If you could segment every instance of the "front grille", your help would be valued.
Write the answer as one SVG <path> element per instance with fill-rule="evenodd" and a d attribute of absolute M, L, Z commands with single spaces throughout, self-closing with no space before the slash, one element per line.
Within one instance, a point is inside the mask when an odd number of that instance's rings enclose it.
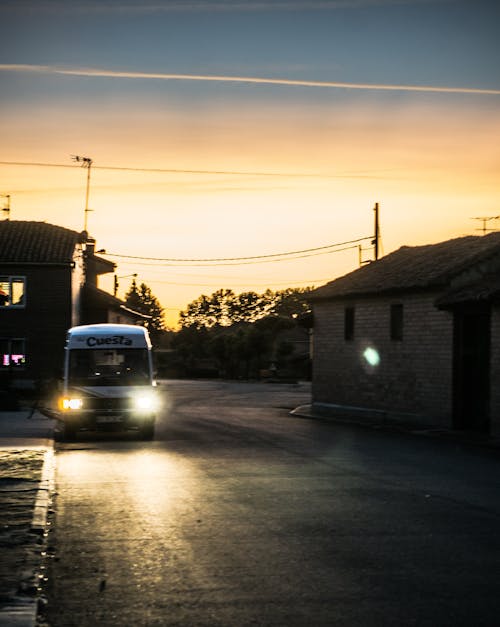
<path fill-rule="evenodd" d="M 114 411 L 127 409 L 130 407 L 131 403 L 129 398 L 107 398 L 89 397 L 84 399 L 84 409 L 103 411 Z"/>

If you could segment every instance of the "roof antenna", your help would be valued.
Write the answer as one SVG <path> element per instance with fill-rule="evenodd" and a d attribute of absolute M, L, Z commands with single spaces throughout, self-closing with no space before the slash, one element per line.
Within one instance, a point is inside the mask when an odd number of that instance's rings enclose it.
<path fill-rule="evenodd" d="M 1 197 L 6 199 L 5 204 L 2 208 L 2 212 L 6 213 L 6 218 L 7 222 L 10 218 L 10 200 L 11 196 L 8 194 L 0 194 L 0 198 Z"/>
<path fill-rule="evenodd" d="M 472 219 L 482 221 L 482 228 L 479 228 L 475 230 L 482 231 L 483 236 L 484 235 L 488 232 L 494 232 L 499 230 L 495 228 L 487 228 L 487 222 L 500 219 L 500 216 L 487 216 L 485 217 L 474 217 L 470 219 Z"/>
<path fill-rule="evenodd" d="M 90 183 L 90 177 L 91 167 L 93 163 L 92 159 L 88 157 L 84 157 L 76 155 L 71 155 L 73 162 L 81 163 L 81 167 L 88 169 L 87 170 L 86 197 L 85 201 L 84 220 L 84 231 L 88 232 L 87 226 L 88 220 L 88 213 L 93 210 L 88 208 L 89 193 Z"/>

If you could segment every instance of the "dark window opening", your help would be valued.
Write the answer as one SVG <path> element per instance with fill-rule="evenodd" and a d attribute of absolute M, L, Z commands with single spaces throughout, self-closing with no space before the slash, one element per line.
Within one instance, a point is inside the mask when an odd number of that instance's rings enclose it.
<path fill-rule="evenodd" d="M 391 340 L 398 341 L 402 341 L 403 337 L 403 304 L 392 304 L 390 310 L 390 334 Z"/>
<path fill-rule="evenodd" d="M 355 307 L 346 307 L 344 313 L 344 339 L 348 341 L 353 340 L 354 338 L 355 311 Z"/>

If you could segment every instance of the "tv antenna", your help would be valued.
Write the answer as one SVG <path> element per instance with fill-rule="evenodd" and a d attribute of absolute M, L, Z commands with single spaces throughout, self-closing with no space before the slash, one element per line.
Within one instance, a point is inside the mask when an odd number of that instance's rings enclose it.
<path fill-rule="evenodd" d="M 3 207 L 2 208 L 2 212 L 6 214 L 6 220 L 10 220 L 10 200 L 11 196 L 8 194 L 0 194 L 0 197 L 5 198 L 5 203 Z"/>
<path fill-rule="evenodd" d="M 87 169 L 86 195 L 85 201 L 84 220 L 84 231 L 87 232 L 88 217 L 88 213 L 92 211 L 88 206 L 90 183 L 90 179 L 91 167 L 93 163 L 92 159 L 88 157 L 84 157 L 76 155 L 71 155 L 73 161 L 80 163 L 82 167 Z"/>
<path fill-rule="evenodd" d="M 487 228 L 487 223 L 493 220 L 497 220 L 500 219 L 500 216 L 496 215 L 498 216 L 494 216 L 474 217 L 470 219 L 478 220 L 482 222 L 482 228 L 475 229 L 482 232 L 484 236 L 487 232 L 491 232 L 498 231 L 498 229 L 494 228 Z"/>

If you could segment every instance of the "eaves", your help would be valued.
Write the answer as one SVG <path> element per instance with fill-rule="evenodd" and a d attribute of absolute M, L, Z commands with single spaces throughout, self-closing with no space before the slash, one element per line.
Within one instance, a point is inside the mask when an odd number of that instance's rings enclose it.
<path fill-rule="evenodd" d="M 379 298 L 384 298 L 394 296 L 425 294 L 433 295 L 440 292 L 448 287 L 448 282 L 424 286 L 398 287 L 376 290 L 364 290 L 348 292 L 337 294 L 321 296 L 314 296 L 309 299 L 313 302 L 331 302 L 336 301 L 341 302 L 351 301 L 359 299 L 371 299 L 375 300 Z"/>
<path fill-rule="evenodd" d="M 25 267 L 23 266 L 32 267 L 61 267 L 74 268 L 75 266 L 75 261 L 55 262 L 43 262 L 13 261 L 0 261 L 0 268 L 4 266 L 12 266 Z"/>

